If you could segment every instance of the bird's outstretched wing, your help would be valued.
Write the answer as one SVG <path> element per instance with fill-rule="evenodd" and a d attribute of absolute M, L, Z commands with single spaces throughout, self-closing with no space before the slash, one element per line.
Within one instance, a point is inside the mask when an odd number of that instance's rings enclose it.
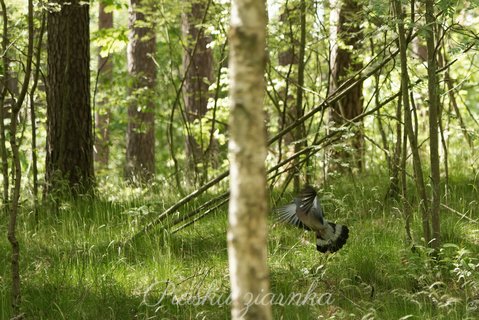
<path fill-rule="evenodd" d="M 297 200 L 300 204 L 297 214 L 302 221 L 308 225 L 312 223 L 315 225 L 320 224 L 324 224 L 323 210 L 322 210 L 317 193 L 314 188 L 308 185 L 302 190 L 298 196 Z"/>
<path fill-rule="evenodd" d="M 297 199 L 299 200 L 300 206 L 301 209 L 306 212 L 310 212 L 310 211 L 313 207 L 314 206 L 317 195 L 316 191 L 310 186 L 306 186 L 299 194 Z"/>
<path fill-rule="evenodd" d="M 311 186 L 306 186 L 299 194 L 292 203 L 286 205 L 278 208 L 275 211 L 277 216 L 277 220 L 281 222 L 285 222 L 306 230 L 315 230 L 314 225 L 318 222 L 322 224 L 323 222 L 322 214 L 316 192 Z"/>
<path fill-rule="evenodd" d="M 276 216 L 277 220 L 281 222 L 285 222 L 296 226 L 303 229 L 310 231 L 311 229 L 302 222 L 299 218 L 296 213 L 298 205 L 297 205 L 296 201 L 294 202 L 286 205 L 275 209 Z"/>

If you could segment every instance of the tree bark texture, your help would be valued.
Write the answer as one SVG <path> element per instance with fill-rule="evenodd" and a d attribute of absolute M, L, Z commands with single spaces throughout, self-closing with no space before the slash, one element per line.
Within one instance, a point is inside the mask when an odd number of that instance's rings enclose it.
<path fill-rule="evenodd" d="M 267 301 L 262 301 L 269 291 L 269 278 L 267 266 L 267 226 L 266 221 L 267 213 L 266 176 L 265 168 L 266 144 L 263 104 L 265 83 L 264 74 L 266 59 L 265 47 L 266 29 L 266 10 L 264 0 L 232 0 L 231 27 L 229 36 L 230 52 L 230 97 L 231 101 L 229 150 L 230 168 L 230 191 L 228 243 L 228 251 L 232 298 L 232 319 L 271 319 L 271 307 Z M 252 303 L 251 299 L 258 301 L 260 303 Z"/>
<path fill-rule="evenodd" d="M 149 17 L 151 10 L 152 1 L 138 0 L 131 0 L 129 11 L 129 25 L 128 62 L 128 70 L 132 79 L 131 92 L 130 96 L 131 102 L 128 109 L 128 119 L 125 175 L 127 179 L 143 181 L 151 179 L 155 172 L 155 147 L 154 124 L 154 114 L 155 108 L 154 91 L 156 84 L 156 66 L 154 62 L 154 57 L 156 50 L 156 40 L 153 22 Z"/>
<path fill-rule="evenodd" d="M 437 67 L 436 58 L 436 47 L 434 33 L 434 28 L 436 21 L 434 14 L 434 0 L 426 0 L 426 35 L 428 71 L 428 87 L 429 123 L 429 134 L 431 177 L 432 194 L 431 205 L 432 240 L 431 244 L 433 248 L 438 248 L 440 244 L 440 197 L 441 193 L 440 188 L 440 170 L 439 147 L 439 107 L 438 81 L 436 71 Z"/>
<path fill-rule="evenodd" d="M 102 100 L 100 100 L 95 115 L 95 127 L 96 131 L 95 136 L 95 151 L 94 156 L 96 164 L 99 170 L 108 168 L 110 147 L 109 131 L 110 113 L 110 108 L 108 104 L 108 96 L 104 96 Z M 102 57 L 99 53 L 98 58 L 99 87 L 108 92 L 112 82 L 112 78 L 113 64 L 110 56 Z M 105 12 L 106 3 L 99 1 L 99 17 L 98 26 L 99 30 L 113 28 L 113 12 Z"/>
<path fill-rule="evenodd" d="M 2 52 L 4 52 L 2 59 L 3 77 L 0 78 L 0 87 L 1 91 L 0 96 L 0 154 L 2 162 L 3 187 L 2 196 L 2 201 L 6 211 L 8 206 L 4 205 L 9 203 L 9 179 L 4 177 L 8 177 L 8 156 L 6 144 L 7 138 L 5 120 L 7 119 L 6 96 L 8 92 L 9 80 L 10 76 L 9 73 L 10 65 L 8 56 L 6 53 L 9 45 L 8 30 L 8 21 L 7 8 L 4 0 L 0 0 L 3 24 L 2 25 Z"/>
<path fill-rule="evenodd" d="M 297 87 L 299 91 L 299 86 L 294 86 L 295 82 L 296 68 L 299 59 L 297 50 L 298 42 L 295 36 L 296 32 L 294 32 L 293 26 L 300 25 L 300 32 L 303 32 L 302 23 L 304 13 L 304 9 L 300 4 L 300 12 L 299 16 L 293 13 L 297 10 L 297 6 L 289 7 L 287 2 L 283 6 L 283 13 L 279 16 L 281 29 L 285 36 L 285 41 L 288 41 L 288 45 L 282 51 L 278 53 L 278 62 L 280 66 L 287 66 L 288 69 L 284 77 L 285 87 L 279 89 L 278 93 L 282 102 L 281 115 L 279 118 L 279 128 L 281 130 L 293 123 L 302 107 L 298 108 L 296 106 L 297 96 L 293 95 Z M 284 150 L 289 154 L 300 148 L 295 142 L 296 136 L 304 136 L 304 125 L 300 125 L 296 130 L 288 133 L 278 141 L 278 159 L 282 159 Z M 290 175 L 286 179 L 286 185 L 294 178 L 294 188 L 299 190 L 299 180 L 300 174 L 297 160 L 293 165 Z M 304 42 L 298 45 L 304 47 Z M 283 143 L 286 148 L 283 149 Z M 301 57 L 304 59 L 304 55 Z"/>
<path fill-rule="evenodd" d="M 362 33 L 360 13 L 361 11 L 361 4 L 356 0 L 335 0 L 331 1 L 330 32 L 331 45 L 330 68 L 331 75 L 330 82 L 330 92 L 336 91 L 339 86 L 353 74 L 362 69 L 363 65 L 357 53 L 361 49 Z M 353 119 L 363 112 L 363 82 L 360 81 L 341 99 L 330 107 L 330 119 L 333 127 L 339 127 L 349 120 Z M 355 168 L 362 169 L 364 156 L 364 141 L 362 120 L 358 122 L 354 128 L 354 135 L 348 143 L 350 143 L 353 151 L 340 151 L 334 150 L 331 154 L 332 163 L 331 168 L 339 170 L 341 166 L 335 165 L 334 162 L 345 162 Z"/>
<path fill-rule="evenodd" d="M 403 112 L 402 111 L 402 99 L 401 96 L 398 100 L 396 108 L 396 124 L 396 138 L 393 155 L 392 154 L 390 169 L 391 167 L 390 178 L 390 186 L 389 195 L 394 198 L 398 198 L 400 189 L 399 185 L 400 177 L 399 179 L 400 171 L 400 167 L 402 171 L 402 167 L 400 165 L 402 151 L 401 147 L 403 143 L 402 140 L 403 136 L 402 123 L 399 119 L 402 119 Z"/>
<path fill-rule="evenodd" d="M 20 260 L 20 244 L 18 240 L 16 231 L 19 208 L 21 183 L 22 174 L 18 141 L 16 137 L 18 125 L 18 116 L 20 109 L 12 112 L 10 127 L 10 145 L 12 153 L 12 170 L 13 188 L 9 211 L 9 220 L 7 236 L 12 248 L 11 262 L 12 282 L 11 297 L 12 295 L 12 309 L 15 316 L 20 316 L 21 296 Z M 26 78 L 24 81 L 28 81 Z"/>
<path fill-rule="evenodd" d="M 90 56 L 89 25 L 89 4 L 78 0 L 74 0 L 69 2 L 62 0 L 57 2 L 60 6 L 61 10 L 48 13 L 48 22 L 47 26 L 48 36 L 47 48 L 48 52 L 47 103 L 47 141 L 46 172 L 47 192 L 59 188 L 65 180 L 74 193 L 90 189 L 93 183 L 93 144 L 92 121 L 90 98 L 90 77 L 89 68 Z"/>
<path fill-rule="evenodd" d="M 295 101 L 292 88 L 294 83 L 292 78 L 293 70 L 293 66 L 298 64 L 298 53 L 294 51 L 297 43 L 294 37 L 293 26 L 298 22 L 292 14 L 292 9 L 288 8 L 288 6 L 284 5 L 284 11 L 280 16 L 280 22 L 282 25 L 282 30 L 289 39 L 289 46 L 278 54 L 278 64 L 281 66 L 288 66 L 288 71 L 284 79 L 286 87 L 279 89 L 278 93 L 283 103 L 282 113 L 279 119 L 279 128 L 285 128 L 293 122 L 294 116 L 292 112 L 297 109 L 294 107 Z M 282 152 L 281 148 L 283 143 L 288 146 L 294 142 L 294 135 L 291 133 L 287 133 L 279 142 L 280 155 Z"/>
<path fill-rule="evenodd" d="M 31 157 L 32 175 L 33 209 L 36 223 L 38 220 L 38 192 L 39 188 L 38 177 L 38 160 L 37 137 L 37 117 L 36 92 L 40 75 L 41 60 L 46 24 L 46 12 L 43 12 L 41 19 L 41 25 L 38 34 L 38 40 L 34 60 L 35 70 L 31 72 L 33 73 L 32 83 L 29 94 L 30 106 L 31 134 Z"/>
<path fill-rule="evenodd" d="M 303 98 L 304 75 L 305 63 L 306 30 L 306 4 L 305 0 L 300 0 L 300 38 L 299 47 L 298 68 L 297 87 L 296 102 L 295 109 L 296 107 L 295 119 L 299 119 L 304 115 Z M 294 154 L 306 147 L 305 137 L 306 135 L 304 125 L 299 125 L 295 131 L 295 137 Z M 294 176 L 293 183 L 295 192 L 300 192 L 300 177 L 301 173 L 300 166 L 300 160 L 298 157 L 294 162 Z"/>
<path fill-rule="evenodd" d="M 206 113 L 209 96 L 208 90 L 210 85 L 213 80 L 213 57 L 211 49 L 207 47 L 211 41 L 210 37 L 204 34 L 204 29 L 200 26 L 203 22 L 208 6 L 208 0 L 198 0 L 194 1 L 185 1 L 185 9 L 182 15 L 182 32 L 186 46 L 183 55 L 183 67 L 185 71 L 185 79 L 183 88 L 186 118 L 188 122 L 187 126 L 198 126 L 199 124 L 194 122 L 202 119 Z M 189 167 L 193 170 L 195 175 L 199 175 L 200 168 L 207 170 L 205 154 L 206 145 L 209 141 L 198 140 L 192 135 L 189 129 L 186 138 L 186 150 L 189 161 Z M 203 167 L 198 165 L 203 163 Z"/>

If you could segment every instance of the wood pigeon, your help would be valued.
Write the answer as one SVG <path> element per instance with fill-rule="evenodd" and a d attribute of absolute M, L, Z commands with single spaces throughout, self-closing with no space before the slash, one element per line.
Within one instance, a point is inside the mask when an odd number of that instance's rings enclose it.
<path fill-rule="evenodd" d="M 346 243 L 349 233 L 348 227 L 343 225 L 333 223 L 324 219 L 324 215 L 316 191 L 310 186 L 306 186 L 299 194 L 292 203 L 283 206 L 276 209 L 277 219 L 282 222 L 286 222 L 306 230 L 316 232 L 317 243 L 316 247 L 318 251 L 323 253 L 328 252 L 336 252 Z"/>

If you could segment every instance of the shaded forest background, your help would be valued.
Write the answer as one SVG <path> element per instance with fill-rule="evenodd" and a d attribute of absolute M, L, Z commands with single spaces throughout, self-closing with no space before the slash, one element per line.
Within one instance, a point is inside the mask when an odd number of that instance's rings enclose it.
<path fill-rule="evenodd" d="M 212 281 L 217 292 L 227 291 L 225 234 L 229 168 L 228 145 L 230 134 L 229 57 L 230 1 L 215 0 L 175 1 L 113 0 L 86 2 L 0 0 L 2 16 L 2 57 L 0 85 L 0 151 L 2 159 L 2 214 L 0 231 L 9 237 L 1 241 L 0 296 L 0 317 L 5 320 L 15 314 L 27 314 L 40 319 L 105 317 L 116 318 L 148 317 L 195 318 L 197 314 L 220 318 L 227 317 L 228 306 L 149 306 L 143 298 L 151 283 L 168 279 L 180 284 L 191 276 L 201 292 L 201 281 Z M 272 224 L 268 242 L 272 291 L 285 293 L 319 283 L 317 292 L 329 292 L 338 297 L 332 306 L 273 306 L 274 317 L 288 319 L 350 318 L 404 319 L 411 318 L 475 319 L 479 308 L 477 180 L 478 165 L 478 3 L 447 1 L 280 0 L 267 2 L 268 13 L 264 111 L 268 149 L 266 166 L 271 208 L 284 203 L 305 184 L 318 185 L 329 219 L 344 218 L 352 228 L 352 241 L 338 254 L 317 257 L 305 233 Z M 24 304 L 20 303 L 20 274 L 24 284 Z M 52 299 L 41 301 L 39 292 Z M 106 301 L 111 311 L 99 307 Z M 71 307 L 79 298 L 81 308 Z"/>

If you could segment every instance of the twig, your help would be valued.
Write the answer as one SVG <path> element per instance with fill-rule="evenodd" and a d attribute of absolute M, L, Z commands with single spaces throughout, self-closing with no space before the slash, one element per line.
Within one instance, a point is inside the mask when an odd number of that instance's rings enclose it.
<path fill-rule="evenodd" d="M 475 223 L 479 223 L 479 220 L 475 220 L 465 215 L 467 214 L 463 213 L 462 213 L 442 203 L 441 202 L 441 206 L 446 209 L 458 215 L 463 219 L 463 218 L 469 221 L 470 222 Z"/>
<path fill-rule="evenodd" d="M 212 208 L 209 209 L 199 216 L 192 220 L 175 229 L 171 232 L 172 234 L 177 232 L 193 224 L 199 220 L 205 217 L 211 213 L 212 212 L 218 209 L 225 204 L 229 202 L 229 197 L 225 198 L 227 199 L 224 199 L 217 205 Z M 229 191 L 228 194 L 229 196 Z"/>

